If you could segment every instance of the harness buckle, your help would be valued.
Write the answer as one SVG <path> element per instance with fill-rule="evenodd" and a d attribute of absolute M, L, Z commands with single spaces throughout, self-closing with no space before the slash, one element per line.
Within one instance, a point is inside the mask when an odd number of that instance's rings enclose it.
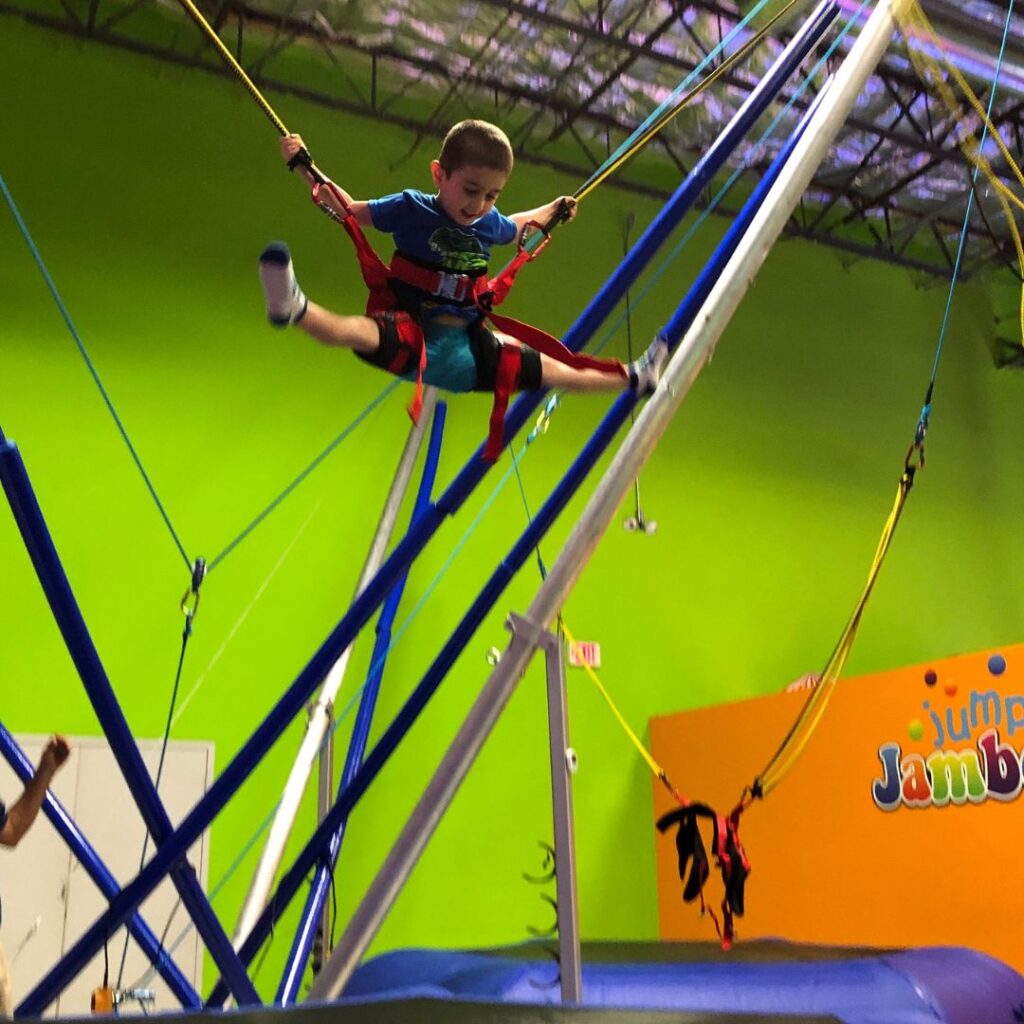
<path fill-rule="evenodd" d="M 462 300 L 461 290 L 465 280 L 462 275 L 438 271 L 438 283 L 433 293 L 437 297 L 445 299 Z"/>

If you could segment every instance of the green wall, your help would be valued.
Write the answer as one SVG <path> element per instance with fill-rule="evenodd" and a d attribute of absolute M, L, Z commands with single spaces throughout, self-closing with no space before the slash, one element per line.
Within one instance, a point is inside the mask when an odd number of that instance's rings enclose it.
<path fill-rule="evenodd" d="M 355 359 L 264 323 L 255 257 L 270 238 L 288 238 L 306 291 L 340 310 L 358 311 L 362 295 L 347 240 L 311 208 L 300 184 L 281 171 L 274 134 L 235 82 L 72 41 L 5 16 L 0 22 L 3 174 L 190 556 L 213 557 L 387 382 Z M 777 247 L 641 479 L 645 512 L 660 523 L 656 537 L 630 535 L 614 523 L 565 610 L 575 633 L 602 642 L 605 680 L 628 718 L 642 731 L 649 716 L 772 691 L 825 661 L 860 591 L 903 464 L 930 370 L 945 295 L 886 265 L 846 265 L 833 251 L 789 241 Z M 19 445 L 89 626 L 134 731 L 141 738 L 161 735 L 178 651 L 186 570 L 11 219 L 2 213 L 0 427 Z M 994 371 L 982 340 L 992 316 L 982 289 L 961 287 L 939 378 L 927 459 L 848 667 L 851 674 L 1021 640 L 1021 378 Z M 202 684 L 174 727 L 175 738 L 214 740 L 219 767 L 228 761 L 347 606 L 408 422 L 396 394 L 206 581 L 181 690 Z M 373 946 L 476 945 L 517 941 L 551 916 L 521 873 L 539 869 L 539 839 L 550 839 L 542 672 L 533 666 Z M 581 922 L 585 938 L 656 936 L 650 776 L 587 682 L 571 676 Z M 539 580 L 532 564 L 517 578 L 353 819 L 336 880 L 339 915 L 353 908 L 487 674 L 486 649 L 505 645 L 504 614 L 525 608 Z M 3 722 L 14 731 L 93 733 L 98 730 L 8 514 L 0 513 Z M 621 256 L 622 223 L 630 210 L 642 227 L 656 207 L 606 187 L 524 278 L 509 309 L 556 332 L 564 329 Z M 513 479 L 402 639 L 390 662 L 378 718 L 388 721 L 526 519 Z M 428 183 L 425 148 L 405 162 L 411 139 L 401 131 L 271 97 L 285 122 L 303 132 L 319 164 L 360 197 Z M 303 729 L 298 721 L 213 828 L 210 879 L 218 880 L 270 809 Z M 572 398 L 523 464 L 525 490 L 536 508 L 603 412 L 604 398 Z M 669 316 L 725 223 L 714 218 L 633 317 L 638 346 Z M 505 470 L 505 461 L 413 567 L 403 616 L 425 592 Z M 453 399 L 440 478 L 445 484 L 482 437 L 489 401 L 475 395 Z M 504 209 L 531 207 L 578 184 L 522 164 L 503 198 Z M 252 856 L 214 902 L 229 931 L 244 897 Z M 271 992 L 290 938 L 285 920 L 259 980 Z M 593 485 L 563 516 L 543 549 L 550 565 Z M 350 680 L 360 679 L 370 642 L 361 640 Z M 722 805 L 736 793 L 705 794 Z M 624 354 L 621 333 L 608 351 Z"/>

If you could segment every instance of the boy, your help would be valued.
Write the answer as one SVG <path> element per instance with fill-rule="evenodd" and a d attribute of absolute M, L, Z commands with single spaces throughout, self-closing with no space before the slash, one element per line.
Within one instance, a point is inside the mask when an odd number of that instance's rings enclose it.
<path fill-rule="evenodd" d="M 341 316 L 307 300 L 296 281 L 287 247 L 275 242 L 260 256 L 260 275 L 271 323 L 282 328 L 293 323 L 321 344 L 349 348 L 369 363 L 411 379 L 419 379 L 449 391 L 495 391 L 500 403 L 502 391 L 522 389 L 557 388 L 579 391 L 615 391 L 630 388 L 646 394 L 655 388 L 667 355 L 667 344 L 659 336 L 639 359 L 627 367 L 615 361 L 569 356 L 569 363 L 521 344 L 506 334 L 488 330 L 473 295 L 474 284 L 485 278 L 491 246 L 512 243 L 528 223 L 549 223 L 560 209 L 572 220 L 576 212 L 576 200 L 564 196 L 545 206 L 506 217 L 494 206 L 512 171 L 513 155 L 509 141 L 500 128 L 483 121 L 469 120 L 455 125 L 446 135 L 438 158 L 429 165 L 437 195 L 411 190 L 370 201 L 356 201 L 340 189 L 326 200 L 338 214 L 351 216 L 360 227 L 372 227 L 393 235 L 397 251 L 387 278 L 397 308 L 360 316 Z M 282 155 L 291 167 L 304 147 L 299 135 L 282 138 Z M 514 349 L 514 371 L 503 369 Z M 313 178 L 304 166 L 302 172 L 312 185 Z"/>

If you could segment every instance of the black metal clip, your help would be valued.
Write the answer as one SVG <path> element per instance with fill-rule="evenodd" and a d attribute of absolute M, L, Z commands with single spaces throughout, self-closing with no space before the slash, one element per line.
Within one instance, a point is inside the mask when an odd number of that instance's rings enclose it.
<path fill-rule="evenodd" d="M 181 598 L 180 606 L 182 613 L 186 618 L 184 633 L 185 637 L 190 636 L 193 620 L 198 608 L 200 593 L 200 588 L 207 572 L 207 565 L 205 559 L 199 557 L 193 565 L 190 585 Z"/>

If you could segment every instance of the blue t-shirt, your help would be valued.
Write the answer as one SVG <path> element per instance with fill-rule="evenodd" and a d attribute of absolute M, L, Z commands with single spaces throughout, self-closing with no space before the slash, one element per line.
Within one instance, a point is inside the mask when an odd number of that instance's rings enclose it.
<path fill-rule="evenodd" d="M 393 236 L 396 248 L 405 255 L 451 273 L 480 274 L 486 270 L 492 245 L 508 244 L 517 237 L 516 223 L 494 208 L 469 226 L 458 224 L 445 213 L 437 197 L 412 189 L 369 201 L 369 211 L 374 227 Z"/>

